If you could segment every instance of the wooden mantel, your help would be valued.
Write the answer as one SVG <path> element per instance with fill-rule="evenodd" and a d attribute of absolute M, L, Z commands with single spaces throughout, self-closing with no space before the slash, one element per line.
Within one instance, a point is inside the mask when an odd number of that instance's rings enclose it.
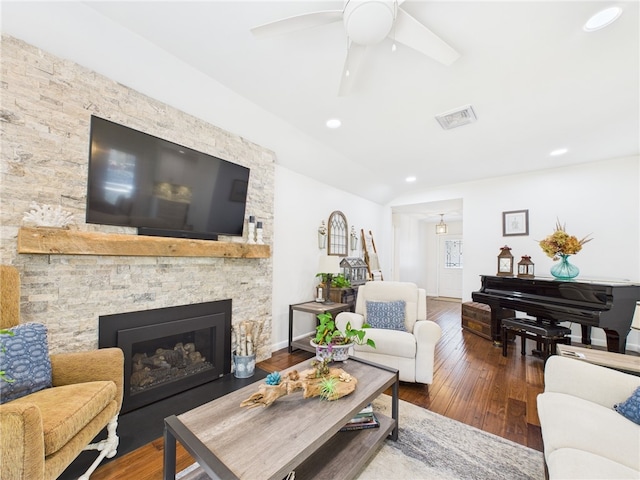
<path fill-rule="evenodd" d="M 48 254 L 122 256 L 194 257 L 254 258 L 270 258 L 270 247 L 265 245 L 190 239 L 131 235 L 127 234 L 111 234 L 42 227 L 20 227 L 17 240 L 18 253 L 27 254 Z"/>

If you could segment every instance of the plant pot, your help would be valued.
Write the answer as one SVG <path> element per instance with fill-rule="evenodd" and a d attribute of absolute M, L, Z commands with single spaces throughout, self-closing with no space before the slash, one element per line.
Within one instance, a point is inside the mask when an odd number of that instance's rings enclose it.
<path fill-rule="evenodd" d="M 350 349 L 353 345 L 353 343 L 342 345 L 331 345 L 331 349 L 326 345 L 320 345 L 316 344 L 312 339 L 310 343 L 316 350 L 316 359 L 322 362 L 325 358 L 330 357 L 334 361 L 346 361 L 349 357 L 349 353 Z"/>
<path fill-rule="evenodd" d="M 248 378 L 253 376 L 255 372 L 256 355 L 241 356 L 234 353 L 233 355 L 234 371 L 234 376 L 237 378 Z"/>

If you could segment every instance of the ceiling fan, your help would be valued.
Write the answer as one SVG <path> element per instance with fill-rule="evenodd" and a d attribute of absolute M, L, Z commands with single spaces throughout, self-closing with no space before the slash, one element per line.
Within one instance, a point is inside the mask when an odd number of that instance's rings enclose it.
<path fill-rule="evenodd" d="M 395 42 L 403 44 L 447 66 L 451 64 L 459 58 L 460 54 L 416 19 L 400 8 L 404 0 L 346 0 L 343 10 L 329 10 L 312 12 L 282 19 L 252 28 L 252 33 L 258 37 L 286 33 L 328 24 L 342 20 L 344 25 L 348 41 L 348 48 L 338 95 L 346 95 L 353 85 L 355 75 L 367 47 L 374 45 L 389 37 Z"/>

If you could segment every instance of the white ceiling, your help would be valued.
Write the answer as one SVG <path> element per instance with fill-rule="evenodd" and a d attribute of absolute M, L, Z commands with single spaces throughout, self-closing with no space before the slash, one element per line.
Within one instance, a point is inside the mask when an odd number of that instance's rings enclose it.
<path fill-rule="evenodd" d="M 360 179 L 344 178 L 333 168 L 321 170 L 295 158 L 277 159 L 283 166 L 383 204 L 405 193 L 444 185 L 559 166 L 640 154 L 640 34 L 640 17 L 638 1 L 597 2 L 593 1 L 405 1 L 401 7 L 459 51 L 462 57 L 448 68 L 400 44 L 393 54 L 389 40 L 368 49 L 351 94 L 340 98 L 337 93 L 346 51 L 346 36 L 341 22 L 270 38 L 255 38 L 248 29 L 280 18 L 320 10 L 342 9 L 344 2 L 337 1 L 200 1 L 88 2 L 92 8 L 172 54 L 338 153 L 347 171 L 361 171 Z M 438 125 L 434 115 L 471 103 L 479 120 L 475 123 L 446 131 Z M 589 34 L 581 29 L 590 15 L 611 4 L 623 6 L 623 14 L 613 25 Z M 342 119 L 341 129 L 327 130 L 325 120 L 334 117 Z M 567 155 L 550 157 L 551 150 L 568 147 Z M 412 185 L 404 181 L 409 174 L 418 177 Z"/>

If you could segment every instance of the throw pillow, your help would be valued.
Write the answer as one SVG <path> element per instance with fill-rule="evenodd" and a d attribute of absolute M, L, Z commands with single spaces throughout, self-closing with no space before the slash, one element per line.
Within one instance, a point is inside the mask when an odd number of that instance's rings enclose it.
<path fill-rule="evenodd" d="M 628 419 L 635 423 L 640 425 L 640 387 L 638 387 L 632 394 L 628 399 L 623 402 L 614 405 L 614 409 Z"/>
<path fill-rule="evenodd" d="M 372 328 L 389 329 L 406 331 L 404 322 L 405 316 L 405 309 L 406 305 L 405 301 L 378 302 L 366 301 L 366 321 Z"/>
<path fill-rule="evenodd" d="M 46 325 L 35 323 L 25 323 L 9 329 L 13 334 L 0 334 L 0 371 L 4 372 L 0 382 L 0 403 L 4 403 L 52 386 L 52 372 L 48 349 Z"/>

